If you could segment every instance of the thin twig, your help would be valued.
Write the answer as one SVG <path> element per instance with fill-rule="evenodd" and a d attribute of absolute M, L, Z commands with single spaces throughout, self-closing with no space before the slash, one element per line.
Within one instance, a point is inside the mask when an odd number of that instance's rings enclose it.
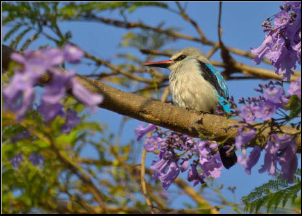
<path fill-rule="evenodd" d="M 206 58 L 209 59 L 213 56 L 211 55 L 214 55 L 216 51 L 220 48 L 220 44 L 219 43 L 215 43 L 217 44 L 206 54 Z"/>
<path fill-rule="evenodd" d="M 151 214 L 155 214 L 154 209 L 153 211 L 153 207 L 147 192 L 145 177 L 145 166 L 146 156 L 147 152 L 145 148 L 143 148 L 143 150 L 141 160 L 141 179 L 142 193 L 143 193 L 145 197 L 146 203 L 150 209 Z M 150 137 L 150 134 L 148 134 L 148 137 Z"/>
<path fill-rule="evenodd" d="M 196 22 L 192 19 L 186 14 L 184 9 L 182 7 L 179 2 L 176 2 L 177 6 L 179 9 L 179 14 L 187 21 L 191 23 L 199 34 L 201 39 L 200 39 L 203 43 L 207 42 L 207 40 L 204 33 L 203 33 L 201 29 Z"/>

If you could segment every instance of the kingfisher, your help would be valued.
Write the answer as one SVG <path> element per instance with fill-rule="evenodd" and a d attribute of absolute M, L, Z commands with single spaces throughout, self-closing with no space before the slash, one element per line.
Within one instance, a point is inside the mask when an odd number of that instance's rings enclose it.
<path fill-rule="evenodd" d="M 178 106 L 186 109 L 199 111 L 207 113 L 217 114 L 217 106 L 220 104 L 226 112 L 230 112 L 230 107 L 228 103 L 229 94 L 227 85 L 222 75 L 212 66 L 210 62 L 202 53 L 199 49 L 192 47 L 188 47 L 173 54 L 169 60 L 146 63 L 145 66 L 165 68 L 169 69 L 171 71 L 169 77 L 169 86 L 172 97 L 173 103 Z M 226 149 L 226 145 L 219 147 L 219 150 L 223 165 L 228 169 L 237 162 L 237 158 L 235 154 L 236 153 L 228 154 Z"/>

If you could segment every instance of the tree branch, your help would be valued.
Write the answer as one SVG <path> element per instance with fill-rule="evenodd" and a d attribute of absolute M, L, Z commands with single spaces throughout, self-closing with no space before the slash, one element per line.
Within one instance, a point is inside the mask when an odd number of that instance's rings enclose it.
<path fill-rule="evenodd" d="M 234 125 L 241 125 L 237 120 L 224 117 L 210 114 L 206 114 L 195 111 L 190 111 L 171 105 L 160 102 L 153 99 L 140 96 L 122 91 L 95 80 L 89 79 L 80 75 L 76 75 L 76 80 L 93 93 L 96 93 L 104 95 L 105 99 L 103 103 L 99 105 L 99 107 L 146 122 L 153 124 L 195 137 L 199 137 L 198 131 L 193 128 L 198 122 L 198 128 L 202 128 L 203 132 L 215 136 L 216 141 L 228 141 L 228 143 L 234 143 L 237 132 L 237 128 L 232 128 L 226 131 L 225 129 L 227 129 Z M 5 45 L 2 45 L 2 70 L 6 70 L 10 59 L 9 57 L 13 50 Z M 289 126 L 283 126 L 281 129 L 286 133 L 291 134 L 295 134 L 301 132 Z M 50 78 L 46 73 L 41 80 L 39 85 L 44 85 L 50 81 Z M 295 138 L 298 145 L 298 152 L 301 153 L 301 135 L 299 135 Z M 263 137 L 268 137 L 270 130 L 268 129 L 262 132 Z M 66 73 L 66 71 L 61 68 L 62 73 Z M 256 143 L 252 143 L 252 145 L 256 145 Z"/>

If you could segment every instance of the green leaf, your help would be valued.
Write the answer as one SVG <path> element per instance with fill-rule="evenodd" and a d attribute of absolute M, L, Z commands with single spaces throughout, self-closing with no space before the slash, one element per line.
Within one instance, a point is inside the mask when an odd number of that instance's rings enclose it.
<path fill-rule="evenodd" d="M 17 49 L 17 47 L 22 38 L 31 30 L 33 29 L 29 27 L 30 28 L 28 28 L 23 31 L 17 36 L 15 40 L 13 40 L 9 46 L 13 48 L 13 49 Z"/>
<path fill-rule="evenodd" d="M 30 38 L 26 40 L 20 49 L 21 53 L 22 52 L 27 49 L 30 44 L 36 40 L 37 40 L 40 34 L 40 32 L 39 32 L 35 34 Z"/>
<path fill-rule="evenodd" d="M 263 184 L 263 185 L 254 189 L 249 195 L 242 198 L 242 200 L 245 205 L 245 211 L 249 211 L 251 213 L 259 211 L 261 207 L 266 207 L 268 213 L 273 205 L 275 209 L 282 204 L 283 209 L 287 202 L 291 200 L 293 202 L 297 197 L 298 193 L 301 189 L 301 181 L 296 175 L 293 184 L 288 184 L 286 180 L 284 180 L 279 177 L 275 180 L 271 180 L 267 183 Z"/>
<path fill-rule="evenodd" d="M 7 41 L 10 37 L 11 36 L 17 31 L 21 28 L 20 27 L 24 26 L 23 25 L 22 23 L 18 23 L 11 29 L 10 30 L 10 31 L 6 33 L 6 34 L 3 39 L 5 41 Z"/>
<path fill-rule="evenodd" d="M 289 102 L 285 107 L 290 109 L 290 114 L 289 118 L 291 118 L 288 120 L 294 119 L 292 118 L 298 117 L 298 116 L 301 112 L 301 99 L 296 95 L 294 95 L 290 97 L 290 101 Z"/>

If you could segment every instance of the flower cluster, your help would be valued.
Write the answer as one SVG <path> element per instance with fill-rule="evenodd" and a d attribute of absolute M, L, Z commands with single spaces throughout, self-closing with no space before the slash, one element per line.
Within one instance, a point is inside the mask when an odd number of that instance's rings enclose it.
<path fill-rule="evenodd" d="M 194 186 L 200 183 L 204 183 L 204 179 L 209 177 L 218 178 L 223 167 L 218 149 L 218 145 L 216 142 L 206 141 L 195 141 L 192 137 L 171 131 L 170 130 L 162 131 L 154 125 L 149 124 L 145 129 L 141 124 L 135 131 L 139 140 L 146 134 L 155 130 L 156 127 L 156 130 L 152 137 L 146 137 L 145 147 L 146 151 L 152 152 L 159 151 L 157 159 L 152 162 L 151 168 L 154 178 L 160 180 L 164 188 L 167 190 L 180 173 L 180 172 L 184 172 L 190 168 L 187 174 L 187 180 L 193 183 Z M 197 160 L 193 160 L 193 156 L 196 156 Z M 200 171 L 198 171 L 198 166 L 200 167 Z"/>
<path fill-rule="evenodd" d="M 81 50 L 74 46 L 67 44 L 61 49 L 54 48 L 50 49 L 44 49 L 36 51 L 27 51 L 23 54 L 13 53 L 11 57 L 16 62 L 21 64 L 22 68 L 17 68 L 10 84 L 4 89 L 3 95 L 5 100 L 4 109 L 13 111 L 17 116 L 17 120 L 21 120 L 32 106 L 35 96 L 34 86 L 36 85 L 38 81 L 45 73 L 49 73 L 51 76 L 51 83 L 45 86 L 45 91 L 42 96 L 42 102 L 39 109 L 47 122 L 53 119 L 57 115 L 62 115 L 62 106 L 59 102 L 60 100 L 66 92 L 68 86 L 71 86 L 73 95 L 87 106 L 91 108 L 102 102 L 103 98 L 101 95 L 92 94 L 74 79 L 75 75 L 74 72 L 61 71 L 55 67 L 62 63 L 65 61 L 71 63 L 77 63 L 84 54 Z"/>
<path fill-rule="evenodd" d="M 32 152 L 30 156 L 28 158 L 29 161 L 31 161 L 32 165 L 36 166 L 40 164 L 44 159 L 44 157 L 38 153 L 34 152 Z M 17 153 L 19 154 L 14 155 L 11 161 L 12 166 L 16 168 L 18 168 L 21 162 L 25 162 L 24 161 L 23 157 L 22 152 Z"/>
<path fill-rule="evenodd" d="M 275 73 L 283 76 L 283 79 L 288 81 L 293 73 L 292 69 L 296 67 L 296 62 L 301 63 L 301 2 L 284 2 L 284 6 L 280 7 L 281 11 L 277 14 L 273 16 L 274 20 L 273 26 L 270 18 L 263 22 L 264 31 L 268 32 L 262 45 L 258 49 L 251 48 L 251 52 L 256 56 L 254 60 L 255 64 L 259 64 L 262 58 L 265 56 L 270 59 L 275 69 Z"/>
<path fill-rule="evenodd" d="M 296 81 L 291 83 L 286 95 L 282 83 L 276 82 L 277 83 L 270 82 L 264 85 L 259 85 L 260 88 L 254 90 L 261 93 L 259 97 L 250 98 L 246 99 L 241 98 L 240 103 L 244 104 L 238 112 L 239 117 L 241 117 L 243 121 L 242 127 L 238 129 L 238 133 L 236 137 L 236 141 L 235 145 L 237 149 L 242 148 L 243 156 L 239 158 L 239 163 L 245 167 L 245 171 L 250 175 L 252 167 L 256 165 L 260 157 L 261 148 L 256 145 L 247 158 L 246 153 L 246 149 L 247 144 L 256 138 L 256 131 L 251 123 L 253 123 L 257 118 L 265 122 L 269 128 L 276 128 L 271 133 L 267 140 L 262 144 L 265 144 L 265 159 L 264 164 L 258 172 L 262 173 L 266 171 L 269 175 L 277 175 L 277 164 L 279 164 L 281 168 L 280 172 L 282 177 L 292 183 L 294 174 L 297 168 L 297 157 L 295 154 L 297 150 L 297 145 L 292 137 L 287 134 L 281 136 L 282 131 L 278 130 L 283 123 L 289 118 L 286 114 L 286 110 L 292 96 L 295 95 L 301 99 L 301 77 Z M 279 114 L 282 118 L 272 118 Z"/>
<path fill-rule="evenodd" d="M 239 103 L 242 103 L 243 105 L 240 112 L 240 117 L 247 123 L 253 123 L 256 119 L 260 119 L 264 121 L 270 120 L 275 113 L 276 115 L 277 109 L 285 109 L 285 107 L 289 101 L 289 95 L 286 95 L 283 86 L 282 88 L 282 83 L 277 82 L 277 83 L 270 82 L 265 85 L 259 84 L 260 89 L 255 89 L 256 91 L 261 93 L 260 97 L 255 97 L 246 99 L 242 98 Z"/>
<path fill-rule="evenodd" d="M 31 139 L 31 134 L 26 130 L 22 132 L 11 138 L 11 142 L 14 144 L 23 139 Z M 31 152 L 30 157 L 29 155 L 28 160 L 32 162 L 33 165 L 39 165 L 44 159 L 44 157 L 38 153 L 36 152 Z M 11 158 L 11 163 L 13 167 L 18 168 L 21 162 L 24 162 L 24 158 L 23 157 L 22 152 L 20 152 L 13 156 L 12 160 Z"/>
<path fill-rule="evenodd" d="M 296 155 L 297 149 L 297 145 L 293 138 L 289 134 L 281 135 L 274 134 L 268 137 L 268 141 L 265 148 L 265 154 L 264 163 L 258 171 L 260 173 L 266 172 L 270 175 L 276 175 L 280 173 L 282 178 L 287 180 L 290 184 L 293 182 L 294 175 L 298 167 L 298 160 Z M 255 146 L 248 157 L 246 156 L 245 149 L 243 149 L 243 156 L 239 158 L 239 163 L 245 167 L 245 170 L 249 175 L 253 166 L 256 165 L 260 157 L 261 148 L 259 146 Z M 281 169 L 278 170 L 277 165 L 280 165 Z"/>
<path fill-rule="evenodd" d="M 51 82 L 45 86 L 45 90 L 41 98 L 41 104 L 37 107 L 37 111 L 42 115 L 46 123 L 50 123 L 58 115 L 62 117 L 65 121 L 61 128 L 61 133 L 67 133 L 81 122 L 81 118 L 77 116 L 77 112 L 68 108 L 64 113 L 63 106 L 60 101 L 66 92 L 69 85 L 73 94 L 77 99 L 90 108 L 93 108 L 103 101 L 103 96 L 91 93 L 79 83 L 75 79 L 75 72 L 62 71 L 56 67 L 64 62 L 73 63 L 78 63 L 83 55 L 83 52 L 78 48 L 67 43 L 62 49 L 55 48 L 38 50 L 39 51 L 27 51 L 23 54 L 13 53 L 11 57 L 15 62 L 19 63 L 23 67 L 18 67 L 15 72 L 9 85 L 3 90 L 4 102 L 4 109 L 13 111 L 16 115 L 19 122 L 32 107 L 35 97 L 35 93 L 34 88 L 39 80 L 44 74 L 49 73 L 51 78 Z M 28 159 L 31 160 L 33 165 L 37 165 L 42 161 L 43 157 L 37 153 L 33 152 Z M 18 167 L 23 160 L 22 153 L 20 152 L 13 157 L 12 164 L 14 167 Z M 11 142 L 15 142 L 19 139 L 29 136 L 28 132 L 21 133 Z"/>
<path fill-rule="evenodd" d="M 298 78 L 297 80 L 291 83 L 287 93 L 285 91 L 281 82 L 277 82 L 273 83 L 272 81 L 264 85 L 259 84 L 259 88 L 255 88 L 255 91 L 261 93 L 260 97 L 255 97 L 246 99 L 242 98 L 238 101 L 243 105 L 240 110 L 234 112 L 239 115 L 246 123 L 251 123 L 259 119 L 265 121 L 272 119 L 272 116 L 283 110 L 283 114 L 288 109 L 287 107 L 290 100 L 291 96 L 296 96 L 301 100 L 301 78 Z"/>

